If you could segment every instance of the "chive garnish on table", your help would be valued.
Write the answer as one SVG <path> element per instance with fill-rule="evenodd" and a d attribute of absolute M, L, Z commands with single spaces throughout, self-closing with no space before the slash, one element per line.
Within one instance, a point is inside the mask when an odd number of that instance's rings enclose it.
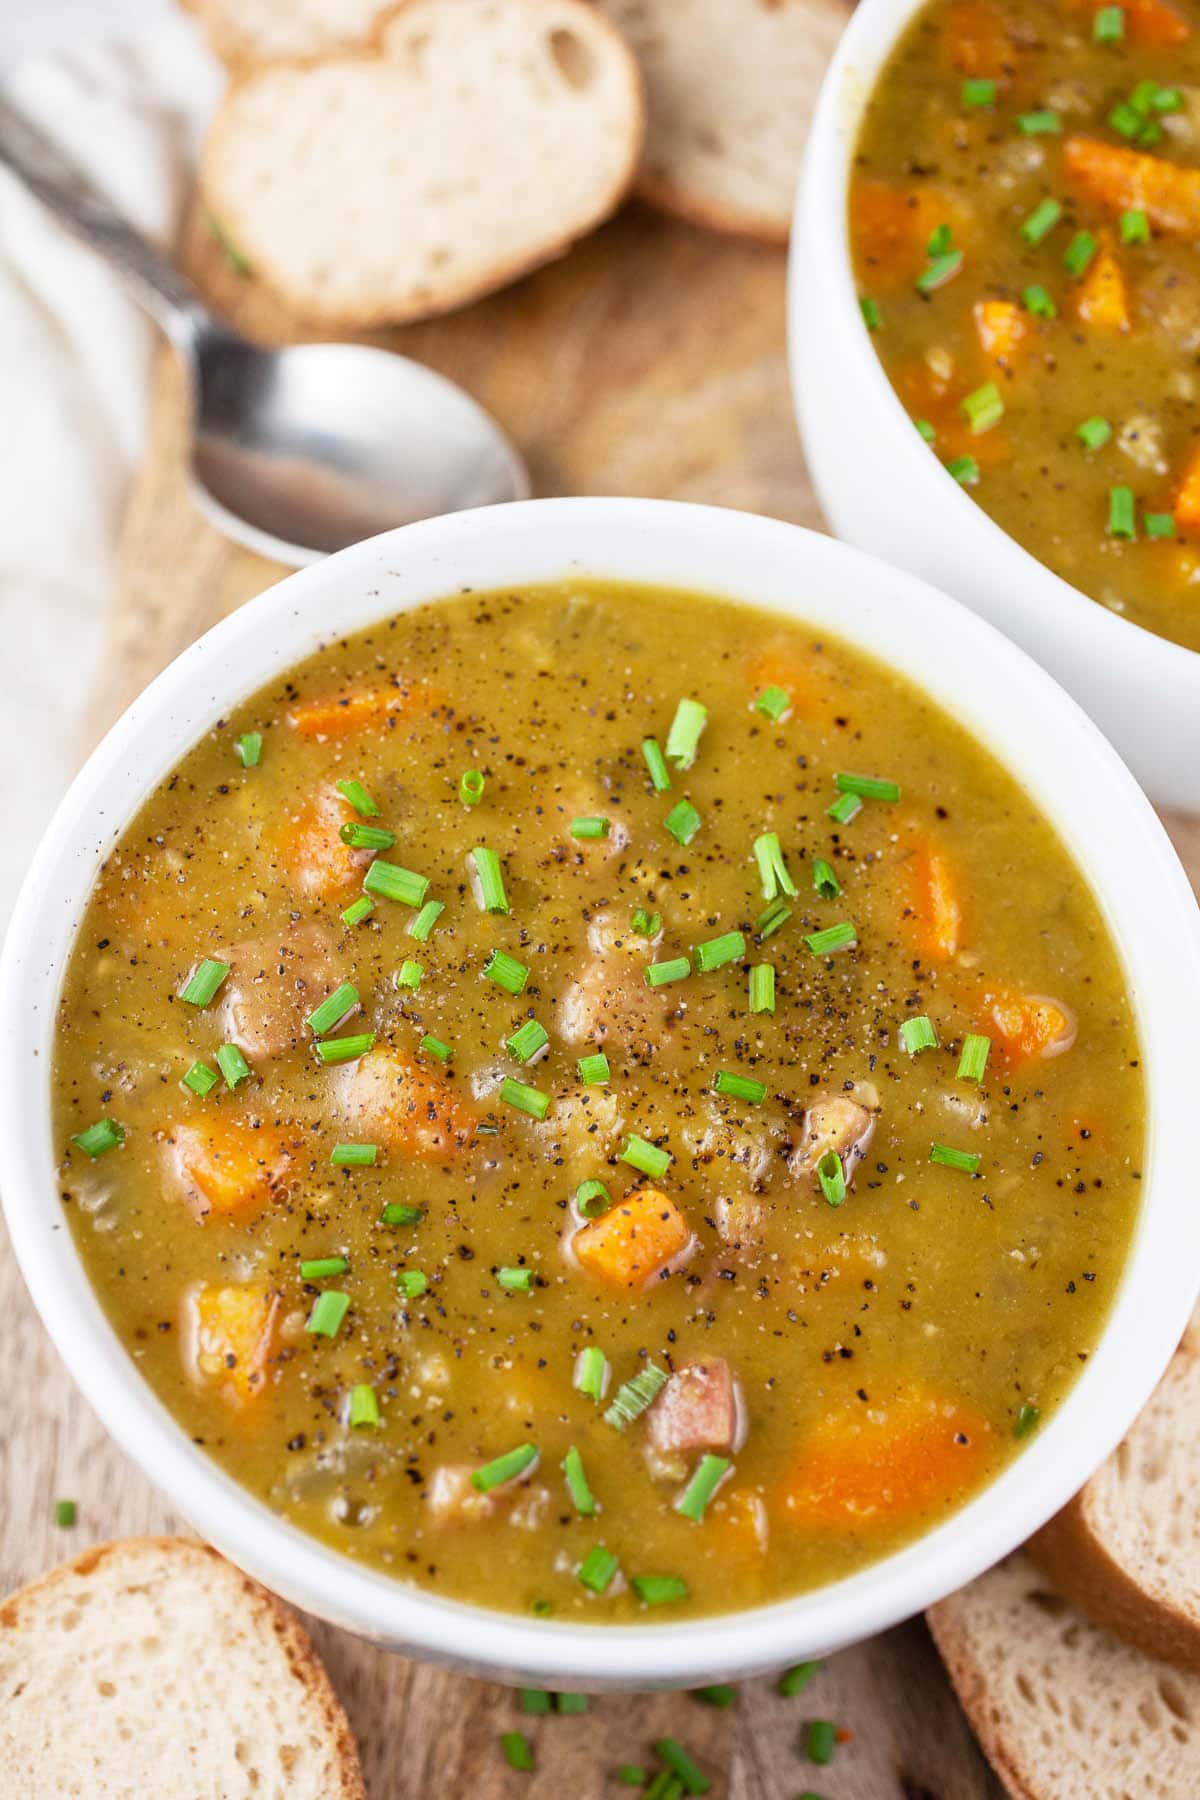
<path fill-rule="evenodd" d="M 611 1403 L 603 1415 L 604 1421 L 618 1431 L 622 1431 L 646 1411 L 668 1380 L 667 1373 L 651 1361 L 618 1388 Z"/>
<path fill-rule="evenodd" d="M 959 1171 L 974 1174 L 978 1169 L 982 1160 L 980 1153 L 967 1152 L 935 1142 L 931 1147 L 929 1155 L 929 1162 Z"/>
<path fill-rule="evenodd" d="M 336 781 L 337 789 L 361 817 L 378 817 L 380 809 L 362 783 L 355 778 Z"/>
<path fill-rule="evenodd" d="M 359 1383 L 350 1388 L 347 1421 L 352 1429 L 378 1427 L 380 1422 L 377 1394 L 373 1386 L 367 1383 Z"/>
<path fill-rule="evenodd" d="M 309 1334 L 328 1337 L 334 1337 L 340 1328 L 350 1305 L 350 1296 L 343 1291 L 328 1289 L 319 1294 L 304 1328 Z"/>
<path fill-rule="evenodd" d="M 123 1127 L 110 1118 L 105 1117 L 71 1137 L 71 1142 L 94 1160 L 120 1145 L 125 1136 Z"/>
<path fill-rule="evenodd" d="M 909 1056 L 914 1056 L 927 1049 L 938 1048 L 938 1039 L 935 1029 L 930 1019 L 924 1015 L 904 1019 L 899 1028 L 899 1037 L 902 1048 Z"/>
<path fill-rule="evenodd" d="M 768 832 L 759 835 L 753 842 L 753 854 L 758 868 L 763 898 L 769 901 L 779 896 L 796 897 L 799 891 L 788 870 L 778 834 L 774 832 Z"/>
<path fill-rule="evenodd" d="M 261 760 L 263 741 L 263 733 L 255 731 L 246 733 L 237 739 L 235 746 L 236 753 L 243 767 L 248 769 L 258 766 Z"/>
<path fill-rule="evenodd" d="M 519 1690 L 521 1711 L 528 1716 L 548 1716 L 552 1710 L 552 1696 L 549 1692 L 539 1689 L 523 1688 Z"/>
<path fill-rule="evenodd" d="M 666 1174 L 672 1160 L 672 1153 L 651 1143 L 637 1134 L 628 1134 L 617 1159 L 635 1168 L 654 1179 L 660 1179 Z"/>
<path fill-rule="evenodd" d="M 560 1692 L 555 1695 L 555 1710 L 560 1715 L 579 1715 L 587 1712 L 589 1704 L 587 1696 L 582 1693 Z"/>
<path fill-rule="evenodd" d="M 735 1703 L 737 1698 L 737 1688 L 730 1684 L 713 1684 L 709 1686 L 691 1690 L 691 1697 L 707 1705 L 717 1709 L 724 1709 Z"/>
<path fill-rule="evenodd" d="M 530 1772 L 536 1768 L 533 1749 L 527 1737 L 521 1732 L 511 1731 L 500 1734 L 500 1744 L 508 1766 L 515 1771 Z"/>
<path fill-rule="evenodd" d="M 785 1698 L 793 1698 L 805 1689 L 823 1666 L 819 1661 L 806 1661 L 790 1667 L 780 1677 L 776 1685 L 777 1694 Z"/>
<path fill-rule="evenodd" d="M 749 976 L 749 1004 L 751 1013 L 775 1013 L 775 972 L 774 965 L 766 963 L 755 965 L 751 968 Z"/>
<path fill-rule="evenodd" d="M 664 826 L 681 845 L 687 846 L 697 833 L 702 822 L 701 815 L 687 799 L 680 799 L 664 819 Z"/>
<path fill-rule="evenodd" d="M 215 997 L 230 971 L 230 965 L 217 959 L 205 958 L 195 968 L 180 992 L 180 998 L 194 1007 L 201 1008 L 208 1006 Z"/>
<path fill-rule="evenodd" d="M 206 1097 L 219 1082 L 219 1076 L 212 1068 L 201 1060 L 196 1060 L 181 1078 L 181 1084 L 200 1098 Z"/>
<path fill-rule="evenodd" d="M 682 1785 L 684 1793 L 689 1797 L 702 1796 L 710 1792 L 711 1784 L 688 1754 L 675 1738 L 667 1736 L 654 1741 L 655 1753 L 670 1772 Z"/>
<path fill-rule="evenodd" d="M 544 1049 L 549 1042 L 549 1035 L 537 1019 L 526 1019 L 506 1040 L 506 1047 L 513 1056 L 522 1063 L 528 1063 Z"/>
<path fill-rule="evenodd" d="M 732 1467 L 731 1459 L 708 1453 L 702 1456 L 686 1486 L 675 1502 L 675 1510 L 685 1517 L 695 1522 L 700 1522 L 709 1503 L 723 1479 Z"/>
<path fill-rule="evenodd" d="M 809 1760 L 815 1764 L 826 1765 L 832 1761 L 837 1739 L 836 1727 L 829 1720 L 814 1720 L 809 1722 L 806 1733 L 806 1750 Z"/>
<path fill-rule="evenodd" d="M 333 1166 L 362 1167 L 374 1166 L 378 1156 L 378 1146 L 374 1144 L 360 1143 L 340 1143 L 334 1145 L 330 1155 L 330 1161 Z"/>
<path fill-rule="evenodd" d="M 549 1095 L 538 1089 L 506 1076 L 499 1090 L 499 1097 L 502 1102 L 540 1121 L 545 1119 L 550 1107 L 551 1100 Z"/>
<path fill-rule="evenodd" d="M 765 1084 L 754 1079 L 721 1069 L 715 1076 L 713 1086 L 716 1093 L 725 1097 L 743 1101 L 756 1105 L 761 1104 L 766 1097 L 767 1089 Z"/>
<path fill-rule="evenodd" d="M 701 736 L 706 726 L 708 715 L 706 706 L 694 699 L 684 698 L 679 701 L 668 735 L 665 752 L 668 763 L 681 772 L 694 766 Z"/>
<path fill-rule="evenodd" d="M 66 1529 L 74 1527 L 77 1522 L 77 1505 L 73 1499 L 64 1498 L 56 1501 L 55 1506 L 55 1523 L 57 1527 Z"/>
<path fill-rule="evenodd" d="M 504 951 L 496 949 L 491 952 L 482 972 L 485 978 L 493 982 L 514 997 L 522 992 L 528 980 L 530 971 L 526 966 Z"/>
<path fill-rule="evenodd" d="M 588 1483 L 581 1454 L 575 1446 L 571 1446 L 566 1452 L 561 1466 L 572 1501 L 580 1516 L 591 1517 L 596 1515 L 597 1505 Z"/>
<path fill-rule="evenodd" d="M 589 1219 L 601 1216 L 611 1207 L 611 1198 L 605 1183 L 597 1179 L 588 1179 L 581 1183 L 575 1191 L 574 1199 L 577 1210 L 582 1217 Z"/>
<path fill-rule="evenodd" d="M 377 857 L 368 868 L 363 885 L 368 892 L 410 907 L 419 907 L 425 898 L 429 884 L 428 878 Z"/>

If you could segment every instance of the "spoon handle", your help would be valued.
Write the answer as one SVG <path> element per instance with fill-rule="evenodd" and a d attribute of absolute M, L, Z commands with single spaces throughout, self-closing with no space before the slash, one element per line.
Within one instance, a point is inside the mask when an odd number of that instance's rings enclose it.
<path fill-rule="evenodd" d="M 0 160 L 73 233 L 93 248 L 126 279 L 137 299 L 182 349 L 189 344 L 206 312 L 194 288 L 152 244 L 100 194 L 83 169 L 64 154 L 44 133 L 0 93 Z"/>

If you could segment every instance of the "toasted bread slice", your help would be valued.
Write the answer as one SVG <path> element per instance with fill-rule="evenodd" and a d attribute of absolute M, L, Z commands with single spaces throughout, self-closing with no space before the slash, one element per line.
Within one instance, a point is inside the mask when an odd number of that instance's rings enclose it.
<path fill-rule="evenodd" d="M 283 58 L 314 57 L 368 44 L 380 20 L 395 0 L 185 0 L 185 4 L 200 20 L 216 54 L 233 67 Z"/>
<path fill-rule="evenodd" d="M 1200 1349 L 1190 1334 L 1157 1390 L 1124 1441 L 1071 1502 L 1032 1539 L 1028 1549 L 1056 1586 L 1091 1618 L 1149 1654 L 1200 1671 Z"/>
<path fill-rule="evenodd" d="M 641 62 L 647 85 L 650 124 L 637 186 L 650 201 L 708 227 L 781 244 L 787 240 L 796 185 L 811 114 L 822 76 L 851 9 L 848 0 L 598 0 L 603 9 L 628 38 Z"/>
<path fill-rule="evenodd" d="M 645 127 L 638 65 L 617 32 L 585 0 L 409 0 L 386 20 L 375 50 L 308 63 L 264 65 L 236 81 L 214 120 L 201 157 L 201 182 L 207 209 L 293 313 L 332 328 L 356 329 L 443 313 L 497 288 L 556 256 L 615 209 L 633 179 Z"/>
<path fill-rule="evenodd" d="M 96 1546 L 12 1595 L 0 1607 L 0 1785 L 6 1794 L 99 1800 L 144 1800 L 150 1795 L 192 1800 L 366 1800 L 358 1757 L 347 1719 L 303 1630 L 285 1607 L 206 1545 L 179 1538 L 134 1538 Z"/>
<path fill-rule="evenodd" d="M 1071 1604 L 1054 1593 L 1026 1554 L 1018 1553 L 929 1611 L 927 1619 L 958 1696 L 990 1761 L 1015 1800 L 1193 1800 L 1200 1791 L 1200 1677 L 1146 1657 L 1086 1620 Z"/>

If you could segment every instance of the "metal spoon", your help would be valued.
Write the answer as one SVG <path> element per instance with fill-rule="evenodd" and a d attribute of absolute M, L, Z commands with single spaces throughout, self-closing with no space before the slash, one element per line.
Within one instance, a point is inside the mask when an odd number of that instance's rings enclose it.
<path fill-rule="evenodd" d="M 521 458 L 491 417 L 452 382 L 397 354 L 347 343 L 269 349 L 238 336 L 208 311 L 188 281 L 98 193 L 86 174 L 0 95 L 0 159 L 72 231 L 106 258 L 174 344 L 187 370 L 194 407 L 190 483 L 196 503 L 222 532 L 267 556 L 297 566 L 396 525 L 450 511 L 527 497 L 530 484 Z"/>

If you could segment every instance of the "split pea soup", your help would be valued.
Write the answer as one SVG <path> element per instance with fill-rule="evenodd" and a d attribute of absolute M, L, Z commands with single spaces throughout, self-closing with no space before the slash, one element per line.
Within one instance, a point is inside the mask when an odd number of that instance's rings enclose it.
<path fill-rule="evenodd" d="M 1131 0 L 1124 6 L 1088 0 L 937 0 L 918 14 L 879 79 L 866 111 L 849 190 L 851 237 L 860 302 L 883 368 L 930 450 L 1002 528 L 1046 566 L 1102 605 L 1163 638 L 1200 651 L 1200 8 L 1194 0 Z"/>
<path fill-rule="evenodd" d="M 1120 1280 L 1138 1204 L 1145 1103 L 1131 1006 L 1095 901 L 1048 822 L 990 754 L 905 680 L 834 639 L 726 599 L 581 580 L 518 592 L 462 593 L 328 645 L 219 721 L 150 797 L 102 866 L 62 988 L 53 1082 L 64 1213 L 114 1329 L 161 1402 L 218 1464 L 285 1520 L 396 1579 L 482 1605 L 599 1623 L 729 1611 L 797 1593 L 857 1570 L 927 1531 L 993 1479 L 1047 1422 L 1093 1351 Z"/>

